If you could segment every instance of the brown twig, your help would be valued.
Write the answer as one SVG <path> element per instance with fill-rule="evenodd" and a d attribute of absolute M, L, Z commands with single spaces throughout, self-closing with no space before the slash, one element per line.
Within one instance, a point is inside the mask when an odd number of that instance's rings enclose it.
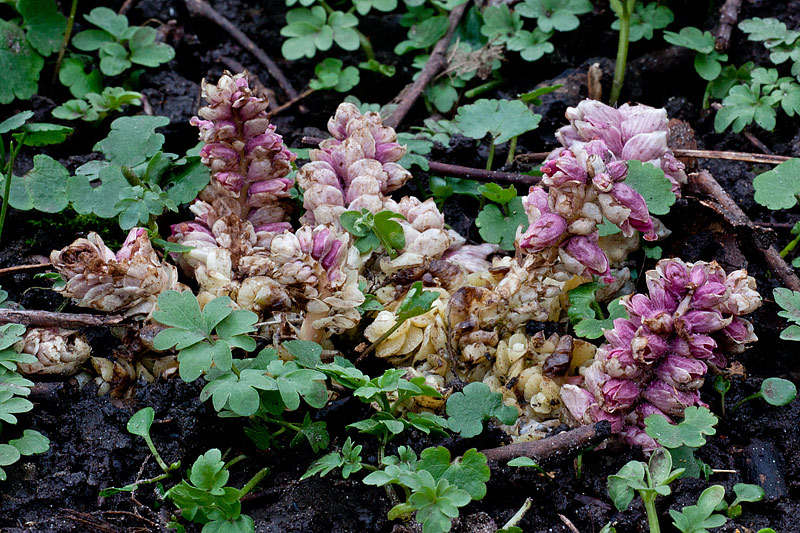
<path fill-rule="evenodd" d="M 743 134 L 748 140 L 752 144 L 763 153 L 769 155 L 773 155 L 773 152 L 760 140 L 754 135 L 750 132 L 744 130 Z"/>
<path fill-rule="evenodd" d="M 560 519 L 570 531 L 572 533 L 580 533 L 580 532 L 574 524 L 567 517 L 560 513 L 557 514 Z"/>
<path fill-rule="evenodd" d="M 709 159 L 722 159 L 756 163 L 771 164 L 779 164 L 793 158 L 785 156 L 742 152 L 708 150 L 676 149 L 672 151 L 676 157 L 702 158 Z"/>
<path fill-rule="evenodd" d="M 742 0 L 726 0 L 720 10 L 720 22 L 715 34 L 715 49 L 719 52 L 725 52 L 729 47 L 732 30 L 737 22 Z"/>
<path fill-rule="evenodd" d="M 518 443 L 482 451 L 486 456 L 488 460 L 500 462 L 504 462 L 519 457 L 528 457 L 537 462 L 558 457 L 564 457 L 587 447 L 595 445 L 606 439 L 611 433 L 611 427 L 609 421 L 601 421 L 591 425 L 587 425 L 546 438 L 536 441 Z"/>
<path fill-rule="evenodd" d="M 0 309 L 0 324 L 14 323 L 38 327 L 54 327 L 75 328 L 97 326 L 133 326 L 133 321 L 126 321 L 125 317 L 118 315 L 100 315 L 53 312 L 38 310 L 24 310 Z"/>
<path fill-rule="evenodd" d="M 17 273 L 23 271 L 45 269 L 51 269 L 53 264 L 47 263 L 36 263 L 38 264 L 18 265 L 4 268 L 0 269 L 0 276 L 4 275 L 9 274 Z"/>
<path fill-rule="evenodd" d="M 192 15 L 201 16 L 215 23 L 228 33 L 259 60 L 266 68 L 271 76 L 275 79 L 289 98 L 296 98 L 298 94 L 276 63 L 259 47 L 246 35 L 227 19 L 224 17 L 203 0 L 185 0 L 188 9 Z"/>
<path fill-rule="evenodd" d="M 135 1 L 136 0 L 125 0 L 124 2 L 118 11 L 118 14 L 123 15 L 127 12 Z"/>
<path fill-rule="evenodd" d="M 452 10 L 449 16 L 449 25 L 447 33 L 438 41 L 425 65 L 414 82 L 403 89 L 392 101 L 398 104 L 389 117 L 384 121 L 385 125 L 395 128 L 401 123 L 414 104 L 426 87 L 447 65 L 446 52 L 455 30 L 469 3 L 465 2 Z"/>
<path fill-rule="evenodd" d="M 689 175 L 689 183 L 701 192 L 711 197 L 720 206 L 720 212 L 733 227 L 744 227 L 750 230 L 748 234 L 755 247 L 759 249 L 767 265 L 782 282 L 784 286 L 796 291 L 800 291 L 800 281 L 791 268 L 780 255 L 773 245 L 765 246 L 763 242 L 758 242 L 758 238 L 761 228 L 750 220 L 741 209 L 709 172 L 702 171 Z"/>
<path fill-rule="evenodd" d="M 673 152 L 676 157 L 683 158 L 721 159 L 766 164 L 779 164 L 793 158 L 786 156 L 741 152 L 709 150 L 689 149 L 674 149 Z M 544 160 L 552 152 L 534 152 L 519 154 L 515 157 L 515 161 L 522 163 L 534 162 Z"/>
<path fill-rule="evenodd" d="M 301 93 L 278 107 L 272 110 L 268 113 L 268 117 L 270 118 L 283 111 L 287 109 L 296 103 L 310 95 L 316 91 L 310 88 L 305 90 Z"/>

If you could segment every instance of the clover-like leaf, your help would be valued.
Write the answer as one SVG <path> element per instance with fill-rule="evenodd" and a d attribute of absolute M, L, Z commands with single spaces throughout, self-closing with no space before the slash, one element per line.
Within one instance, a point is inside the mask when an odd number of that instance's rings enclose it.
<path fill-rule="evenodd" d="M 67 24 L 67 20 L 58 10 L 58 6 L 54 0 L 18 0 L 16 6 L 17 10 L 22 15 L 28 42 L 43 56 L 48 56 L 59 50 Z"/>
<path fill-rule="evenodd" d="M 529 222 L 520 197 L 516 197 L 507 204 L 507 217 L 499 207 L 493 204 L 486 205 L 480 212 L 475 222 L 481 236 L 486 242 L 498 244 L 501 249 L 509 251 L 514 250 L 514 243 L 519 227 L 523 232 L 527 229 Z"/>
<path fill-rule="evenodd" d="M 628 508 L 635 494 L 635 491 L 647 488 L 645 482 L 645 464 L 639 461 L 630 461 L 619 470 L 617 474 L 609 476 L 607 482 L 609 495 L 617 510 L 624 511 Z"/>
<path fill-rule="evenodd" d="M 561 31 L 571 31 L 579 27 L 580 22 L 577 15 L 588 13 L 593 10 L 590 0 L 526 0 L 515 9 L 521 16 L 537 19 L 538 26 L 542 31 L 547 32 L 554 30 Z"/>
<path fill-rule="evenodd" d="M 635 42 L 644 39 L 649 40 L 653 38 L 655 29 L 662 29 L 669 25 L 674 19 L 674 13 L 666 6 L 660 5 L 656 2 L 645 4 L 641 2 L 637 2 L 634 11 L 631 15 L 630 19 L 629 42 Z M 612 25 L 612 29 L 619 30 L 620 26 L 620 22 L 618 18 Z"/>
<path fill-rule="evenodd" d="M 756 202 L 772 210 L 787 209 L 796 206 L 800 192 L 800 159 L 794 158 L 781 163 L 770 170 L 758 175 L 753 181 L 755 192 L 754 198 Z"/>
<path fill-rule="evenodd" d="M 0 20 L 0 69 L 4 74 L 3 83 L 0 83 L 0 104 L 8 104 L 16 98 L 24 100 L 30 99 L 37 91 L 40 72 L 44 65 L 44 59 L 35 51 L 27 40 L 22 29 L 11 22 Z"/>
<path fill-rule="evenodd" d="M 462 134 L 473 139 L 483 139 L 487 133 L 491 135 L 492 141 L 495 145 L 504 143 L 512 138 L 537 128 L 541 119 L 541 115 L 535 114 L 524 104 L 518 100 L 497 100 L 481 99 L 472 104 L 460 107 L 454 123 L 460 129 Z"/>
<path fill-rule="evenodd" d="M 415 50 L 423 50 L 432 46 L 446 34 L 449 24 L 447 16 L 434 16 L 426 18 L 420 22 L 413 25 L 407 35 L 407 39 L 401 42 L 394 48 L 394 52 L 399 55 L 403 55 L 407 52 Z"/>
<path fill-rule="evenodd" d="M 669 31 L 664 31 L 664 38 L 668 43 L 690 49 L 703 54 L 708 54 L 714 51 L 714 36 L 708 31 L 704 32 L 697 28 L 693 27 L 684 27 L 677 33 Z"/>
<path fill-rule="evenodd" d="M 116 207 L 121 191 L 129 186 L 119 167 L 100 161 L 91 161 L 76 169 L 75 175 L 68 178 L 66 185 L 66 193 L 73 209 L 80 214 L 87 214 L 92 213 L 102 218 L 110 218 L 116 216 L 119 212 Z"/>
<path fill-rule="evenodd" d="M 486 8 L 483 13 L 483 24 L 480 30 L 482 35 L 486 36 L 493 44 L 501 44 L 506 43 L 516 35 L 522 31 L 523 23 L 519 14 L 517 11 L 511 11 L 506 3 L 498 5 L 491 5 Z"/>
<path fill-rule="evenodd" d="M 81 57 L 68 57 L 63 60 L 59 73 L 59 79 L 62 84 L 69 88 L 71 93 L 77 98 L 83 98 L 89 93 L 100 93 L 103 89 L 103 84 L 102 75 L 99 70 L 91 69 L 89 73 L 86 72 L 87 63 Z"/>
<path fill-rule="evenodd" d="M 480 434 L 483 428 L 483 422 L 495 417 L 501 424 L 510 425 L 516 421 L 518 414 L 515 408 L 504 404 L 500 393 L 492 392 L 488 385 L 480 382 L 469 383 L 461 392 L 454 393 L 447 399 L 446 410 L 448 417 L 448 426 L 463 437 L 468 438 Z"/>
<path fill-rule="evenodd" d="M 691 406 L 684 411 L 684 420 L 677 424 L 672 424 L 662 415 L 654 414 L 647 417 L 645 421 L 645 432 L 663 446 L 667 448 L 677 448 L 683 446 L 698 448 L 706 444 L 705 435 L 713 435 L 717 432 L 714 428 L 719 419 L 707 408 Z"/>
<path fill-rule="evenodd" d="M 128 28 L 128 21 L 126 16 L 118 14 L 111 9 L 106 7 L 98 7 L 93 9 L 89 14 L 84 16 L 87 21 L 107 32 L 118 40 L 124 39 Z"/>
<path fill-rule="evenodd" d="M 69 173 L 59 162 L 44 154 L 38 154 L 34 156 L 32 169 L 22 176 L 13 176 L 11 183 L 9 204 L 16 209 L 25 210 L 35 209 L 42 212 L 55 213 L 62 211 L 67 207 L 68 201 L 66 192 Z M 0 183 L 4 182 L 6 178 L 1 178 Z"/>
<path fill-rule="evenodd" d="M 440 293 L 436 291 L 430 291 L 424 290 L 422 282 L 416 281 L 410 288 L 397 310 L 396 315 L 396 319 L 401 322 L 428 312 L 431 308 L 434 302 L 440 297 Z"/>
<path fill-rule="evenodd" d="M 628 163 L 628 174 L 625 183 L 635 189 L 644 198 L 650 213 L 656 215 L 665 215 L 669 213 L 670 207 L 676 202 L 676 196 L 672 190 L 671 182 L 664 174 L 663 170 L 651 164 L 631 159 Z"/>
<path fill-rule="evenodd" d="M 50 442 L 48 438 L 37 431 L 28 429 L 25 429 L 21 438 L 9 440 L 9 445 L 15 447 L 21 455 L 26 456 L 44 453 L 50 448 Z M 756 501 L 754 500 L 742 500 L 745 501 Z"/>
<path fill-rule="evenodd" d="M 715 117 L 714 126 L 716 131 L 721 132 L 730 127 L 736 133 L 741 132 L 744 127 L 755 121 L 761 127 L 769 131 L 774 129 L 776 122 L 776 112 L 772 106 L 778 102 L 773 95 L 762 95 L 761 87 L 756 81 L 750 85 L 740 85 L 732 87 L 722 103 L 723 107 L 719 109 Z"/>
<path fill-rule="evenodd" d="M 427 155 L 430 154 L 433 144 L 430 140 L 404 132 L 397 135 L 397 142 L 402 145 L 406 146 L 407 153 L 398 163 L 406 169 L 410 169 L 414 166 L 418 166 L 422 171 L 429 171 L 429 165 Z"/>
<path fill-rule="evenodd" d="M 335 58 L 326 58 L 315 67 L 315 73 L 316 77 L 309 82 L 309 88 L 316 90 L 332 89 L 338 92 L 348 92 L 359 83 L 360 77 L 358 68 L 350 66 L 343 69 L 343 62 Z"/>
<path fill-rule="evenodd" d="M 525 60 L 531 62 L 538 60 L 545 55 L 554 51 L 554 45 L 548 41 L 553 32 L 544 32 L 538 28 L 531 32 L 525 30 L 521 30 L 515 33 L 507 42 L 508 49 L 520 52 L 521 57 Z"/>
<path fill-rule="evenodd" d="M 308 368 L 316 368 L 321 362 L 322 347 L 317 343 L 312 341 L 298 340 L 293 340 L 282 343 L 282 346 L 293 356 L 295 361 L 301 365 Z"/>
<path fill-rule="evenodd" d="M 487 457 L 473 448 L 464 453 L 462 457 L 455 460 L 451 463 L 449 449 L 440 446 L 428 448 L 422 451 L 417 468 L 431 473 L 435 479 L 447 479 L 450 484 L 458 487 L 468 492 L 473 500 L 481 500 L 486 494 L 486 483 L 490 477 L 490 470 L 487 464 Z"/>
<path fill-rule="evenodd" d="M 94 150 L 103 152 L 108 160 L 116 165 L 132 167 L 146 161 L 160 150 L 164 142 L 164 135 L 155 132 L 156 128 L 168 125 L 169 121 L 168 117 L 141 115 L 131 117 L 120 117 L 112 122 L 110 134 L 94 146 Z"/>
<path fill-rule="evenodd" d="M 782 378 L 772 377 L 764 380 L 761 385 L 760 389 L 760 393 L 764 400 L 771 405 L 778 406 L 786 405 L 795 399 L 797 394 L 797 387 L 790 381 Z"/>
<path fill-rule="evenodd" d="M 154 28 L 144 26 L 138 27 L 128 41 L 128 45 L 130 49 L 130 62 L 149 67 L 156 67 L 173 59 L 175 55 L 175 51 L 172 47 L 165 43 L 156 42 L 157 32 Z"/>
<path fill-rule="evenodd" d="M 696 505 L 684 507 L 681 511 L 669 510 L 670 515 L 673 519 L 673 524 L 683 533 L 708 533 L 708 528 L 713 528 L 720 527 L 725 524 L 726 518 L 720 514 L 714 514 L 715 508 L 723 501 L 725 490 L 721 485 L 714 485 L 704 490 L 699 497 Z"/>
<path fill-rule="evenodd" d="M 154 420 L 155 412 L 152 407 L 146 407 L 134 413 L 128 421 L 126 427 L 129 433 L 142 437 L 146 437 L 149 436 L 150 429 Z"/>
<path fill-rule="evenodd" d="M 353 0 L 353 4 L 357 12 L 361 15 L 366 15 L 373 9 L 384 12 L 390 12 L 397 8 L 398 0 Z"/>

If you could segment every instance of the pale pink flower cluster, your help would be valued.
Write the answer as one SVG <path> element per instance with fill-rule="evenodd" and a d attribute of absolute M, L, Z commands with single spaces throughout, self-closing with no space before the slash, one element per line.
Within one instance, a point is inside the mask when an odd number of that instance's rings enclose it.
<path fill-rule="evenodd" d="M 762 304 L 754 279 L 741 269 L 728 274 L 715 262 L 685 263 L 679 259 L 660 260 L 655 269 L 645 273 L 649 296 L 639 294 L 623 297 L 622 303 L 630 315 L 630 319 L 615 319 L 613 329 L 605 332 L 607 343 L 598 349 L 594 363 L 583 371 L 582 385 L 569 384 L 562 387 L 561 396 L 572 417 L 583 424 L 608 419 L 614 432 L 622 433 L 630 443 L 653 449 L 658 445 L 643 430 L 645 418 L 652 414 L 662 414 L 670 420 L 681 417 L 687 406 L 703 405 L 698 391 L 703 383 L 708 364 L 721 369 L 727 365 L 724 353 L 737 353 L 756 340 L 752 324 L 741 316 L 752 312 Z"/>
<path fill-rule="evenodd" d="M 152 246 L 144 228 L 132 228 L 121 248 L 116 254 L 104 244 L 100 236 L 92 232 L 85 238 L 78 239 L 66 248 L 52 252 L 50 258 L 53 265 L 66 282 L 65 287 L 56 290 L 65 296 L 73 299 L 77 305 L 107 312 L 125 311 L 125 315 L 148 314 L 153 310 L 159 293 L 169 290 L 179 290 L 186 287 L 179 283 L 177 269 L 171 264 L 161 261 Z"/>

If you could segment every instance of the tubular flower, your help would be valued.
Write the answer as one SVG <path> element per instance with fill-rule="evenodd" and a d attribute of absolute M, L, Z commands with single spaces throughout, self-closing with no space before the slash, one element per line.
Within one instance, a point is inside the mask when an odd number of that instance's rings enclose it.
<path fill-rule="evenodd" d="M 667 111 L 640 104 L 631 106 L 626 103 L 617 109 L 606 105 L 598 101 L 588 99 L 579 103 L 577 107 L 567 108 L 566 117 L 571 124 L 556 131 L 556 136 L 562 146 L 569 148 L 596 140 L 602 141 L 617 159 L 624 160 L 637 160 L 651 163 L 662 170 L 673 185 L 673 192 L 680 197 L 680 187 L 687 182 L 684 165 L 677 160 L 667 144 L 669 135 Z"/>
<path fill-rule="evenodd" d="M 728 274 L 715 262 L 685 263 L 678 259 L 660 260 L 655 269 L 645 273 L 650 296 L 639 294 L 624 297 L 621 302 L 630 315 L 630 319 L 615 319 L 613 329 L 605 331 L 606 343 L 598 349 L 595 361 L 583 371 L 583 382 L 580 387 L 575 384 L 568 384 L 561 388 L 561 398 L 573 418 L 582 423 L 610 420 L 613 431 L 623 433 L 630 444 L 641 444 L 647 449 L 652 449 L 657 445 L 643 433 L 644 420 L 648 414 L 658 413 L 680 418 L 688 405 L 703 405 L 698 394 L 709 365 L 721 368 L 727 364 L 723 349 L 737 354 L 746 344 L 756 340 L 751 323 L 738 315 L 753 312 L 761 303 L 754 279 L 741 270 Z"/>
<path fill-rule="evenodd" d="M 406 154 L 406 148 L 398 144 L 396 134 L 392 128 L 382 125 L 379 114 L 371 112 L 362 115 L 354 105 L 343 102 L 328 123 L 328 129 L 333 137 L 320 143 L 320 149 L 310 151 L 311 162 L 301 168 L 297 176 L 298 184 L 304 189 L 304 206 L 307 210 L 301 221 L 312 225 L 321 224 L 339 225 L 339 216 L 345 211 L 361 211 L 365 209 L 373 213 L 385 210 L 401 213 L 406 217 L 401 223 L 405 232 L 406 243 L 400 257 L 382 266 L 386 271 L 393 271 L 421 264 L 427 259 L 438 259 L 453 243 L 454 239 L 444 227 L 444 218 L 432 200 L 423 201 L 407 196 L 398 203 L 387 195 L 399 188 L 411 178 L 411 174 L 397 163 Z"/>
<path fill-rule="evenodd" d="M 267 116 L 267 100 L 253 95 L 244 72 L 233 76 L 227 71 L 214 86 L 203 80 L 202 91 L 208 105 L 199 110 L 199 117 L 192 118 L 191 124 L 198 127 L 204 146 L 201 151 L 202 162 L 211 169 L 212 181 L 200 195 L 200 200 L 207 202 L 221 216 L 233 213 L 246 220 L 254 220 L 255 231 L 279 232 L 290 227 L 287 222 L 289 192 L 294 181 L 286 177 L 291 169 L 290 164 L 296 157 L 286 146 Z"/>
<path fill-rule="evenodd" d="M 18 363 L 18 368 L 24 375 L 58 375 L 67 376 L 75 374 L 88 359 L 91 352 L 91 348 L 84 336 L 76 331 L 59 328 L 29 328 L 23 338 L 21 352 L 35 356 L 39 361 L 32 363 Z"/>
<path fill-rule="evenodd" d="M 120 250 L 115 254 L 107 247 L 97 233 L 91 233 L 85 238 L 78 239 L 66 248 L 52 252 L 50 258 L 53 265 L 66 281 L 66 285 L 58 291 L 75 301 L 77 305 L 107 312 L 125 311 L 125 315 L 148 314 L 153 310 L 159 293 L 169 290 L 181 290 L 185 288 L 178 280 L 177 269 L 172 265 L 161 261 L 150 242 L 145 229 L 133 228 L 129 233 Z"/>
<path fill-rule="evenodd" d="M 516 244 L 520 253 L 539 254 L 557 247 L 561 262 L 569 271 L 582 276 L 601 275 L 610 280 L 610 262 L 606 253 L 598 243 L 598 226 L 605 218 L 620 228 L 624 236 L 631 237 L 638 231 L 643 232 L 646 239 L 653 240 L 657 238 L 645 201 L 640 194 L 623 182 L 627 175 L 627 163 L 617 158 L 604 140 L 593 140 L 586 143 L 576 142 L 569 148 L 558 151 L 557 156 L 546 162 L 542 168 L 544 173 L 541 185 L 533 186 L 523 202 L 530 224 L 527 230 L 519 235 Z"/>

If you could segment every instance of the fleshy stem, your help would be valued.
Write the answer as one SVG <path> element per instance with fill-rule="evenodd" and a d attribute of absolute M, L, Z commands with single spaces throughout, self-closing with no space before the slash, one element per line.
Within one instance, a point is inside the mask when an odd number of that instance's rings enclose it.
<path fill-rule="evenodd" d="M 495 80 L 491 80 L 469 90 L 464 93 L 464 97 L 471 99 L 476 97 L 501 85 L 505 84 L 507 80 L 503 79 L 497 79 Z"/>
<path fill-rule="evenodd" d="M 492 142 L 490 148 L 488 159 L 487 158 L 486 170 L 489 171 L 492 169 L 493 161 L 495 153 L 495 146 L 494 142 Z"/>
<path fill-rule="evenodd" d="M 250 492 L 263 478 L 267 476 L 270 471 L 269 467 L 265 467 L 259 471 L 240 489 L 239 494 L 239 499 L 240 499 Z"/>
<path fill-rule="evenodd" d="M 9 203 L 11 182 L 13 175 L 14 162 L 24 142 L 25 134 L 24 131 L 19 139 L 15 147 L 13 141 L 10 142 L 9 151 L 9 158 L 7 162 L 7 170 L 5 180 L 2 209 L 0 212 L 0 237 L 2 236 L 2 232 L 7 213 Z"/>
<path fill-rule="evenodd" d="M 65 54 L 67 45 L 68 45 L 71 35 L 77 10 L 78 0 L 72 0 L 69 17 L 68 16 L 67 24 L 62 42 L 59 51 L 53 74 L 52 83 L 54 85 L 58 77 L 59 70 Z"/>
<path fill-rule="evenodd" d="M 630 34 L 631 12 L 636 0 L 619 0 L 621 10 L 618 14 L 620 21 L 618 47 L 615 65 L 615 70 L 610 97 L 610 104 L 615 106 L 619 99 L 621 92 L 625 74 Z"/>
<path fill-rule="evenodd" d="M 505 164 L 510 166 L 514 161 L 516 149 L 518 139 L 517 135 L 510 140 L 508 153 Z"/>
<path fill-rule="evenodd" d="M 650 533 L 660 533 L 660 525 L 658 519 L 657 511 L 655 505 L 657 494 L 654 490 L 651 494 L 646 494 L 640 491 L 640 493 L 648 519 Z"/>
<path fill-rule="evenodd" d="M 164 472 L 166 474 L 180 467 L 180 463 L 179 461 L 171 465 L 167 465 L 158 452 L 148 431 L 143 436 L 150 451 L 154 457 L 159 466 Z"/>
<path fill-rule="evenodd" d="M 359 357 L 358 361 L 360 361 L 376 348 L 380 344 L 385 340 L 399 328 L 405 320 L 400 320 L 395 323 L 392 327 L 383 334 L 362 353 Z"/>
<path fill-rule="evenodd" d="M 527 497 L 521 508 L 503 525 L 503 529 L 505 530 L 515 526 L 521 521 L 526 513 L 530 508 L 532 504 L 532 499 Z"/>
<path fill-rule="evenodd" d="M 784 258 L 792 251 L 793 251 L 796 246 L 800 240 L 800 235 L 797 235 L 793 240 L 786 245 L 779 253 L 780 257 Z"/>
<path fill-rule="evenodd" d="M 762 398 L 763 395 L 760 391 L 744 398 L 735 404 L 730 410 L 731 414 L 738 409 L 739 406 L 747 402 L 758 398 Z"/>

